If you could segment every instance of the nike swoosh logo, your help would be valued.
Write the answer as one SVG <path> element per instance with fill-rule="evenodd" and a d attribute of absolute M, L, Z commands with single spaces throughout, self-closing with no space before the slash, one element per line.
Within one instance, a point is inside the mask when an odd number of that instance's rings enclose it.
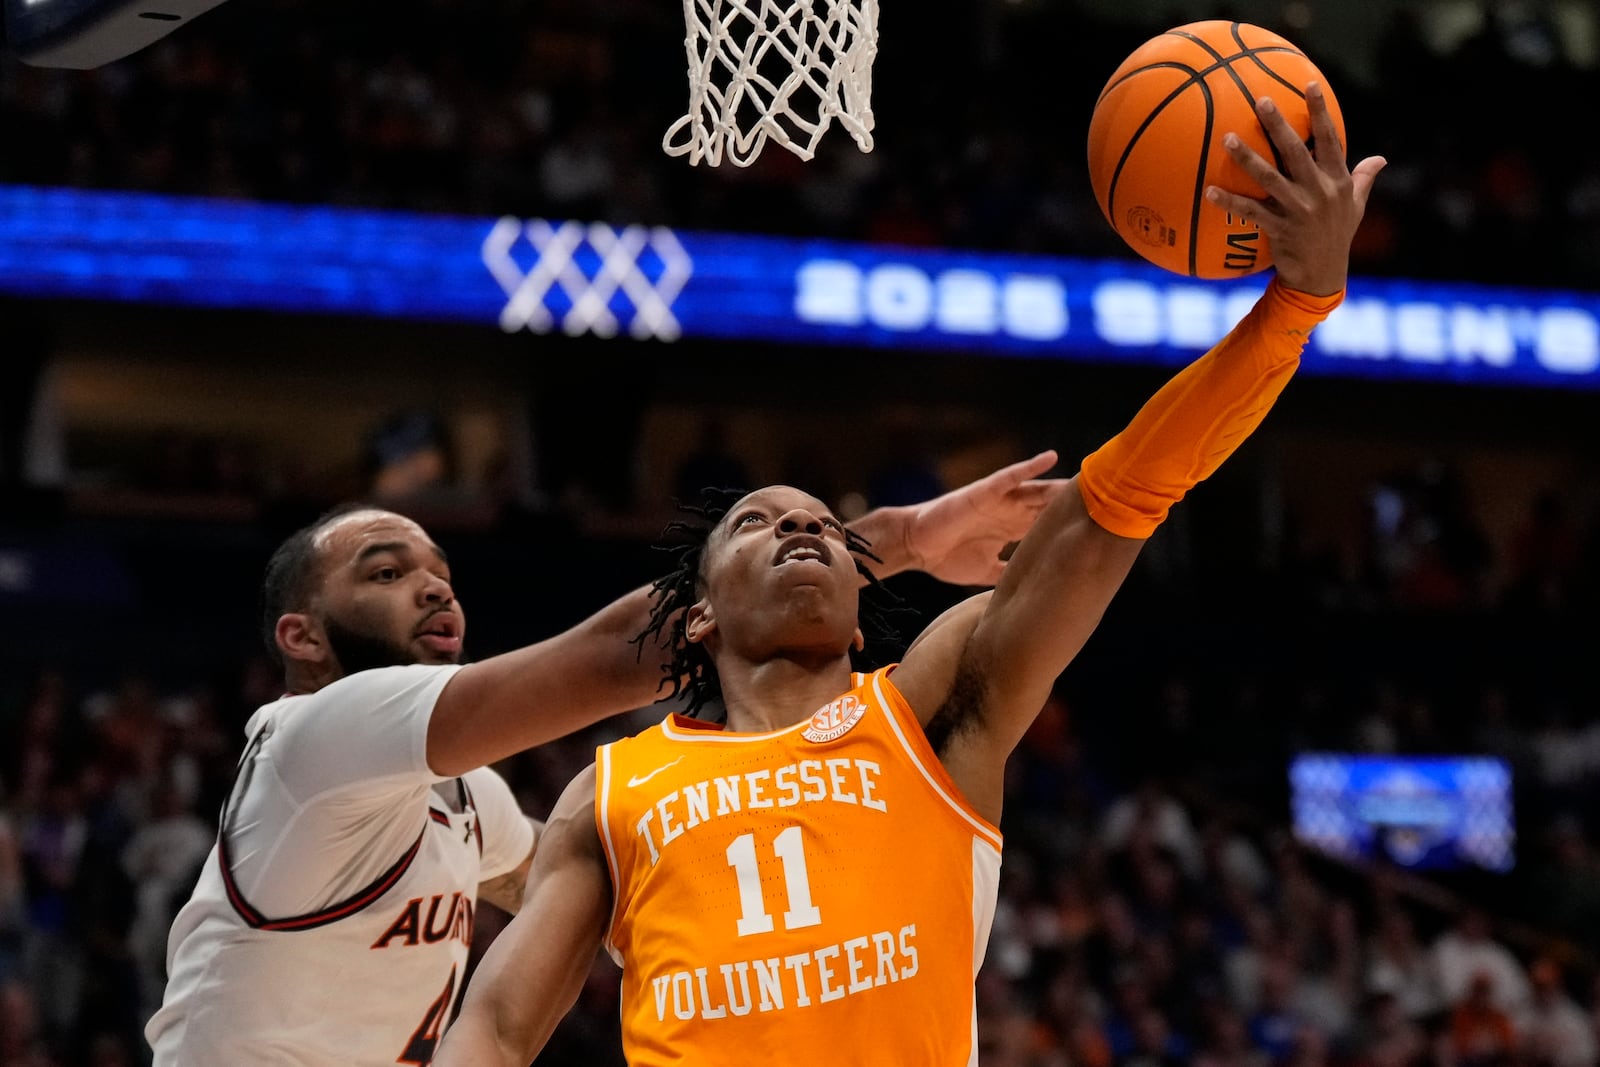
<path fill-rule="evenodd" d="M 644 784 L 657 775 L 681 762 L 684 757 L 682 755 L 673 761 L 658 768 L 643 776 L 634 776 L 630 777 L 628 784 L 630 788 L 639 786 Z"/>

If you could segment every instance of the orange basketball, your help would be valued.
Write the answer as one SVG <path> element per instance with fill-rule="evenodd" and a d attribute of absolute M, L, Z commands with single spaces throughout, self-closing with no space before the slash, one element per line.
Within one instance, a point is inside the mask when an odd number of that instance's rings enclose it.
<path fill-rule="evenodd" d="M 1311 80 L 1321 84 L 1342 145 L 1346 142 L 1342 115 L 1326 79 L 1302 52 L 1280 36 L 1253 25 L 1214 19 L 1180 26 L 1147 41 L 1114 72 L 1096 104 L 1087 141 L 1091 180 L 1101 210 L 1130 247 L 1156 265 L 1185 276 L 1213 279 L 1241 276 L 1270 267 L 1273 254 L 1258 229 L 1203 199 L 1208 184 L 1257 198 L 1265 194 L 1223 148 L 1222 136 L 1233 131 L 1265 159 L 1277 156 L 1253 109 L 1257 98 L 1270 95 L 1297 133 L 1309 142 L 1312 130 L 1303 91 Z"/>

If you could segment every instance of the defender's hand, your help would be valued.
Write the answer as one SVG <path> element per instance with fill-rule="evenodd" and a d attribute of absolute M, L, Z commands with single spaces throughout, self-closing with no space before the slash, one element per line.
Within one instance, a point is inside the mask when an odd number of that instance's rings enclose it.
<path fill-rule="evenodd" d="M 916 567 L 943 581 L 959 585 L 994 585 L 1004 570 L 1006 549 L 1025 535 L 1044 508 L 1064 491 L 1069 483 L 1063 479 L 1036 480 L 1057 464 L 1057 454 L 1050 449 L 1024 461 L 1012 464 L 963 487 L 909 509 L 904 532 L 906 551 Z"/>
<path fill-rule="evenodd" d="M 1317 296 L 1332 296 L 1346 285 L 1350 245 L 1363 215 L 1374 180 L 1387 163 L 1382 157 L 1368 157 L 1350 171 L 1320 86 L 1313 81 L 1305 89 L 1315 147 L 1314 157 L 1270 98 L 1262 97 L 1257 104 L 1257 116 L 1275 145 L 1287 173 L 1281 172 L 1230 132 L 1223 141 L 1231 155 L 1268 195 L 1261 200 L 1211 186 L 1205 191 L 1208 201 L 1258 226 L 1269 240 L 1278 277 L 1287 287 Z"/>

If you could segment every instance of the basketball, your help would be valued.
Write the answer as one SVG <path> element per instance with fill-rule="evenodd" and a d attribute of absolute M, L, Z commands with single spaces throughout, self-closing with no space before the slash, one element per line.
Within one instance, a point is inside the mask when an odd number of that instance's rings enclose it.
<path fill-rule="evenodd" d="M 1144 43 L 1113 73 L 1096 103 L 1090 126 L 1088 152 L 1092 188 L 1103 214 L 1128 245 L 1150 262 L 1181 275 L 1209 279 L 1243 276 L 1270 267 L 1273 256 L 1261 231 L 1203 198 L 1208 184 L 1255 198 L 1265 194 L 1223 147 L 1223 136 L 1232 131 L 1266 160 L 1278 157 L 1255 112 L 1255 100 L 1269 95 L 1301 138 L 1311 142 L 1310 119 L 1304 96 L 1307 83 L 1320 82 L 1341 143 L 1347 143 L 1341 111 L 1323 75 L 1300 50 L 1282 37 L 1256 26 L 1219 19 L 1178 26 Z"/>

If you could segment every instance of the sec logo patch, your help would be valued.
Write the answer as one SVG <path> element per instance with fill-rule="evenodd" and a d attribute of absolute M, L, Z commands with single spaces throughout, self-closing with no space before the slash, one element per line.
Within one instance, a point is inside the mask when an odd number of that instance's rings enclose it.
<path fill-rule="evenodd" d="M 802 732 L 804 738 L 815 743 L 829 742 L 849 732 L 865 713 L 868 706 L 852 695 L 846 695 L 816 711 Z"/>

